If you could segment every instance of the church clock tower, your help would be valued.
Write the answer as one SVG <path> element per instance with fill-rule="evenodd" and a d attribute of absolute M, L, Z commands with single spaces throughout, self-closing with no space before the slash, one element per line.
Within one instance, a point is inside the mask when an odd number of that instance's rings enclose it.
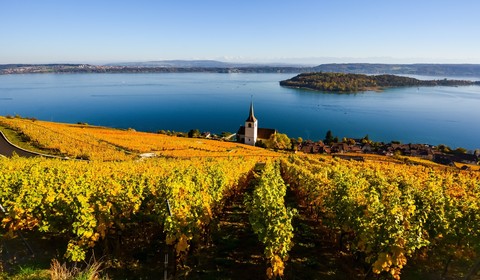
<path fill-rule="evenodd" d="M 258 122 L 254 115 L 253 102 L 253 100 L 250 105 L 250 107 L 249 116 L 245 122 L 245 142 L 243 143 L 254 146 L 257 140 L 258 134 Z"/>

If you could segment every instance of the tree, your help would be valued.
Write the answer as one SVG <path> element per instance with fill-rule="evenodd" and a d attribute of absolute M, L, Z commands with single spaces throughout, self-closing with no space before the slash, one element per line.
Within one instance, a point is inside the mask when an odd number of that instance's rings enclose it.
<path fill-rule="evenodd" d="M 301 145 L 303 141 L 303 138 L 299 137 L 297 139 L 293 138 L 289 139 L 291 140 L 292 149 L 294 150 L 297 150 L 299 145 Z"/>
<path fill-rule="evenodd" d="M 449 153 L 451 152 L 451 148 L 448 146 L 443 144 L 439 144 L 441 145 L 438 145 L 437 149 L 441 152 L 445 153 Z"/>
<path fill-rule="evenodd" d="M 480 149 L 476 149 L 474 152 L 474 155 L 478 157 L 480 157 Z"/>
<path fill-rule="evenodd" d="M 191 129 L 188 133 L 188 137 L 191 138 L 196 138 L 201 136 L 199 135 L 201 135 L 199 130 L 197 129 Z"/>
<path fill-rule="evenodd" d="M 361 139 L 361 143 L 364 144 L 372 144 L 372 142 L 369 138 L 369 137 L 368 133 L 364 138 Z"/>
<path fill-rule="evenodd" d="M 329 144 L 328 145 L 334 142 L 334 137 L 332 132 L 330 131 L 332 130 L 328 130 L 326 134 L 326 136 L 324 140 L 325 144 Z"/>
<path fill-rule="evenodd" d="M 273 149 L 286 150 L 291 149 L 292 145 L 290 138 L 285 134 L 279 133 L 274 133 L 276 134 L 272 134 L 270 138 L 264 142 L 265 146 L 268 148 Z"/>
<path fill-rule="evenodd" d="M 347 138 L 345 136 L 342 140 L 342 142 L 347 144 L 350 145 L 355 145 L 356 143 L 357 142 L 353 139 L 351 138 Z"/>

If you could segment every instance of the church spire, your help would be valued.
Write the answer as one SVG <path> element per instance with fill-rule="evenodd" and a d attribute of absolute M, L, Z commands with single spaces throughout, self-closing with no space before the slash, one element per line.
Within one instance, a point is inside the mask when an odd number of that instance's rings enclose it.
<path fill-rule="evenodd" d="M 256 122 L 257 120 L 254 115 L 253 101 L 251 101 L 249 115 L 248 120 L 247 118 L 246 122 Z"/>

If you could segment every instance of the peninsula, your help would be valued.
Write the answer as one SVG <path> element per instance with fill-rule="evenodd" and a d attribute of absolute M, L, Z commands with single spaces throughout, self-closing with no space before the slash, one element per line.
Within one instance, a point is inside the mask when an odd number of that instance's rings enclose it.
<path fill-rule="evenodd" d="M 299 88 L 328 92 L 345 93 L 367 91 L 378 91 L 385 88 L 396 87 L 440 86 L 457 86 L 480 85 L 480 81 L 454 80 L 443 79 L 441 80 L 420 80 L 413 78 L 386 74 L 382 75 L 349 74 L 345 73 L 328 73 L 319 72 L 315 73 L 306 73 L 300 74 L 288 80 L 280 81 L 280 85 L 288 87 Z"/>

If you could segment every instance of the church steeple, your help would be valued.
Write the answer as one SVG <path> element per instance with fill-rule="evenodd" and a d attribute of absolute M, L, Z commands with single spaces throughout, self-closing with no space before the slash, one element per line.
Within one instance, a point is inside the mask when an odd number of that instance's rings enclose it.
<path fill-rule="evenodd" d="M 264 141 L 269 139 L 272 135 L 276 133 L 276 129 L 260 128 L 258 126 L 258 121 L 254 114 L 253 97 L 252 95 L 252 99 L 250 104 L 249 113 L 248 117 L 245 122 L 245 126 L 241 126 L 237 132 L 237 141 L 245 144 L 254 146 L 259 141 Z"/>
<path fill-rule="evenodd" d="M 254 115 L 253 101 L 251 101 L 249 113 L 249 117 L 247 118 L 246 122 L 256 122 L 257 120 Z"/>
<path fill-rule="evenodd" d="M 245 144 L 253 145 L 254 146 L 257 141 L 258 133 L 258 120 L 255 118 L 254 113 L 253 105 L 253 101 L 252 99 L 250 106 L 249 115 L 246 121 L 245 122 Z"/>

